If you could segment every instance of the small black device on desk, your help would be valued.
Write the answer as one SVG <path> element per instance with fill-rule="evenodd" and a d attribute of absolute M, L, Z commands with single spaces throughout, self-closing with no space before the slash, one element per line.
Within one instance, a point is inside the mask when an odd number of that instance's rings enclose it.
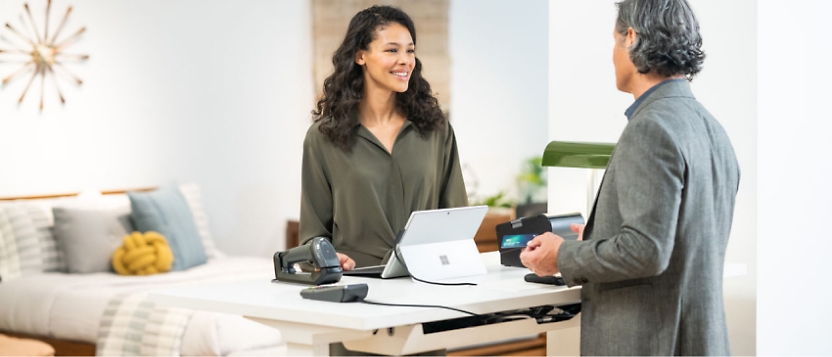
<path fill-rule="evenodd" d="M 545 284 L 560 286 L 566 285 L 562 277 L 556 276 L 539 276 L 534 273 L 530 273 L 524 276 L 524 280 L 527 282 Z"/>
<path fill-rule="evenodd" d="M 306 288 L 301 291 L 301 296 L 306 299 L 335 302 L 360 302 L 364 300 L 368 292 L 368 285 L 364 283 L 358 284 L 321 286 Z"/>
<path fill-rule="evenodd" d="M 342 269 L 334 248 L 327 238 L 323 237 L 316 237 L 308 244 L 293 248 L 286 251 L 275 253 L 273 258 L 274 262 L 275 276 L 275 280 L 280 281 L 305 284 L 318 285 L 334 283 L 340 281 L 342 274 Z M 315 271 L 308 273 L 298 271 L 293 267 L 297 263 L 308 263 L 314 266 Z"/>

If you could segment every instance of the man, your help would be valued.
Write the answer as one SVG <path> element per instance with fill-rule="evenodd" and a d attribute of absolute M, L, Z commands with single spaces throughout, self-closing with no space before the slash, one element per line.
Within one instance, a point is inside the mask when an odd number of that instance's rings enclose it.
<path fill-rule="evenodd" d="M 521 254 L 522 263 L 540 276 L 560 273 L 569 286 L 582 285 L 581 354 L 589 355 L 730 355 L 722 294 L 723 267 L 740 175 L 735 153 L 723 128 L 694 97 L 688 83 L 701 69 L 704 59 L 697 20 L 686 0 L 624 0 L 619 3 L 613 55 L 618 90 L 633 94 L 635 101 L 625 113 L 629 121 L 610 160 L 592 212 L 585 227 L 575 225 L 572 229 L 581 234 L 582 241 L 566 241 L 550 232 L 536 237 Z"/>

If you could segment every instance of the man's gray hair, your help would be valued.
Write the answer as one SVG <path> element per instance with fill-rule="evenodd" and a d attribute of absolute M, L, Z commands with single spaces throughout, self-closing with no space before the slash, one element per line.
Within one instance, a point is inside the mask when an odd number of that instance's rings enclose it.
<path fill-rule="evenodd" d="M 628 28 L 632 27 L 637 36 L 629 51 L 629 56 L 639 73 L 645 74 L 651 72 L 664 76 L 683 75 L 690 80 L 702 69 L 705 55 L 701 48 L 702 42 L 697 19 L 686 0 L 624 0 L 617 3 L 618 13 L 615 29 L 619 34 L 627 36 Z"/>

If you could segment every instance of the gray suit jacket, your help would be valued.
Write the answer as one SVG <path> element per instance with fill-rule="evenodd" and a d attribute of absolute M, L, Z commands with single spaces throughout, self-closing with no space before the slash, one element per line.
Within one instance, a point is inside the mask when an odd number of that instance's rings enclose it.
<path fill-rule="evenodd" d="M 613 152 L 592 212 L 587 222 L 583 242 L 566 241 L 558 252 L 558 264 L 564 279 L 570 286 L 582 285 L 581 354 L 588 355 L 730 355 L 724 311 L 722 289 L 724 258 L 731 226 L 740 173 L 734 150 L 723 128 L 694 97 L 687 81 L 670 81 L 649 94 L 633 114 Z"/>

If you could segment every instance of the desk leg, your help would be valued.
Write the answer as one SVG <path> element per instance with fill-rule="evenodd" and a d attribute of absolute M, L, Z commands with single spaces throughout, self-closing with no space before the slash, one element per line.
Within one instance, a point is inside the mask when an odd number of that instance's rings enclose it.
<path fill-rule="evenodd" d="M 245 318 L 279 330 L 283 339 L 287 345 L 287 356 L 329 356 L 329 347 L 330 343 L 360 339 L 365 339 L 372 336 L 372 331 L 367 331 L 353 330 L 334 327 L 322 326 L 311 324 L 291 322 L 250 317 Z"/>
<path fill-rule="evenodd" d="M 287 346 L 287 356 L 329 356 L 329 344 L 322 344 L 310 345 L 288 342 L 286 342 Z"/>
<path fill-rule="evenodd" d="M 550 331 L 547 332 L 546 352 L 547 356 L 580 356 L 580 326 L 575 327 Z M 578 316 L 574 318 L 581 318 Z"/>

